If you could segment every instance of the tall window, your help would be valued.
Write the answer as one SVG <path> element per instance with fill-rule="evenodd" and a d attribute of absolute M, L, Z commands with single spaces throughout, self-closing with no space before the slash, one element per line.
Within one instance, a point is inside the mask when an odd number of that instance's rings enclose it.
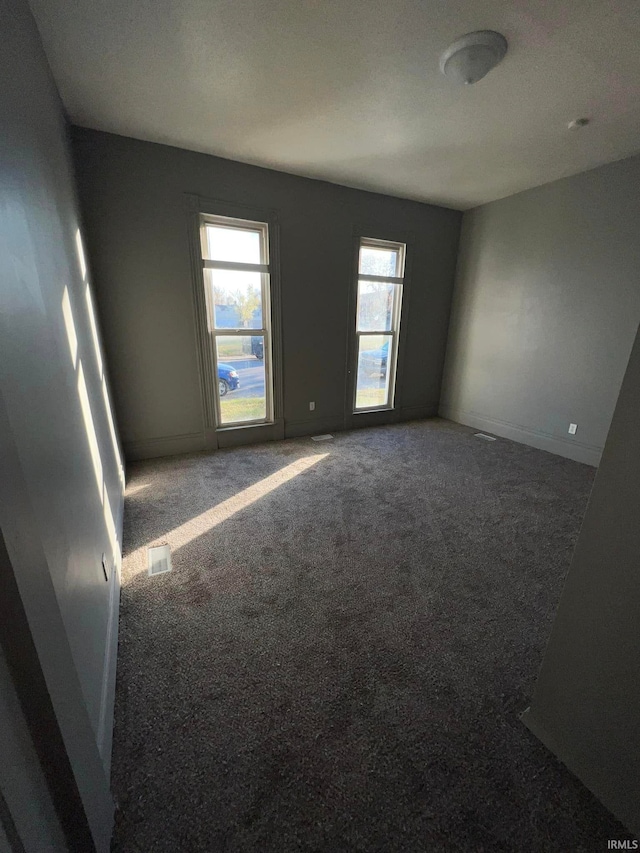
<path fill-rule="evenodd" d="M 404 272 L 405 244 L 362 238 L 360 242 L 357 287 L 356 328 L 356 374 L 354 412 L 394 407 L 395 384 Z"/>
<path fill-rule="evenodd" d="M 215 395 L 216 422 L 218 427 L 273 422 L 273 384 L 272 379 L 269 245 L 267 224 L 230 218 L 201 215 L 201 246 L 204 275 L 208 330 L 211 337 L 211 350 L 216 384 Z"/>

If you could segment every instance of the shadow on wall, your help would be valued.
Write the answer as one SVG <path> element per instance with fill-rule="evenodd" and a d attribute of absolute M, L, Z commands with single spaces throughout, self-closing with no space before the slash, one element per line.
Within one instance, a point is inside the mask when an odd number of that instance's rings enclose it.
<path fill-rule="evenodd" d="M 443 371 L 443 392 L 441 404 L 458 409 L 468 389 L 463 384 L 463 380 L 467 385 L 472 381 L 470 376 L 458 377 L 457 365 L 470 363 L 470 357 L 475 345 L 474 334 L 478 334 L 472 322 L 478 311 L 478 305 L 482 298 L 479 275 L 485 261 L 482 255 L 483 239 L 483 217 L 466 215 L 463 220 L 456 274 L 456 284 L 453 295 L 445 361 Z M 499 341 L 503 320 L 498 309 L 489 319 L 493 326 L 489 332 L 484 326 L 480 333 L 490 339 L 492 352 L 499 357 L 503 357 Z M 495 378 L 490 364 L 479 364 L 476 359 L 473 363 L 473 382 L 479 382 L 483 388 L 490 387 Z M 463 292 L 459 284 L 463 281 L 469 284 Z"/>

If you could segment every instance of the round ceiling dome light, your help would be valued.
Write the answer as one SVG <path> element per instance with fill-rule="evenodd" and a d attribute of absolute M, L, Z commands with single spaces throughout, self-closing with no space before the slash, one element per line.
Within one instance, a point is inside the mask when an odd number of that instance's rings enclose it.
<path fill-rule="evenodd" d="M 569 130 L 577 130 L 587 126 L 590 122 L 590 119 L 586 117 L 583 117 L 570 121 L 567 126 Z"/>
<path fill-rule="evenodd" d="M 483 30 L 466 34 L 457 40 L 445 50 L 440 59 L 440 69 L 443 74 L 456 82 L 468 85 L 478 82 L 502 60 L 506 54 L 508 46 L 506 38 L 498 32 L 487 30 Z"/>

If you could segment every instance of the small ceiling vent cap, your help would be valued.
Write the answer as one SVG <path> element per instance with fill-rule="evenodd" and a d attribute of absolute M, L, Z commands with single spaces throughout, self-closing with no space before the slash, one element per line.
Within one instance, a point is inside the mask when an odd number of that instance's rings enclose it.
<path fill-rule="evenodd" d="M 457 40 L 445 50 L 440 59 L 440 69 L 443 74 L 456 82 L 468 85 L 478 82 L 502 60 L 507 52 L 508 44 L 506 38 L 498 32 L 487 30 L 483 30 L 466 34 Z"/>

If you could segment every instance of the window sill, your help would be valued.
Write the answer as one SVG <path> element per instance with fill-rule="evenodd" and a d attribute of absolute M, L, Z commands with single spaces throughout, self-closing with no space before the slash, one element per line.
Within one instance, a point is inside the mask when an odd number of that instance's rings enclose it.
<path fill-rule="evenodd" d="M 275 420 L 271 421 L 266 421 L 242 423 L 222 426 L 215 429 L 216 433 L 220 433 L 238 430 L 261 428 L 262 427 L 272 427 L 279 422 Z"/>

